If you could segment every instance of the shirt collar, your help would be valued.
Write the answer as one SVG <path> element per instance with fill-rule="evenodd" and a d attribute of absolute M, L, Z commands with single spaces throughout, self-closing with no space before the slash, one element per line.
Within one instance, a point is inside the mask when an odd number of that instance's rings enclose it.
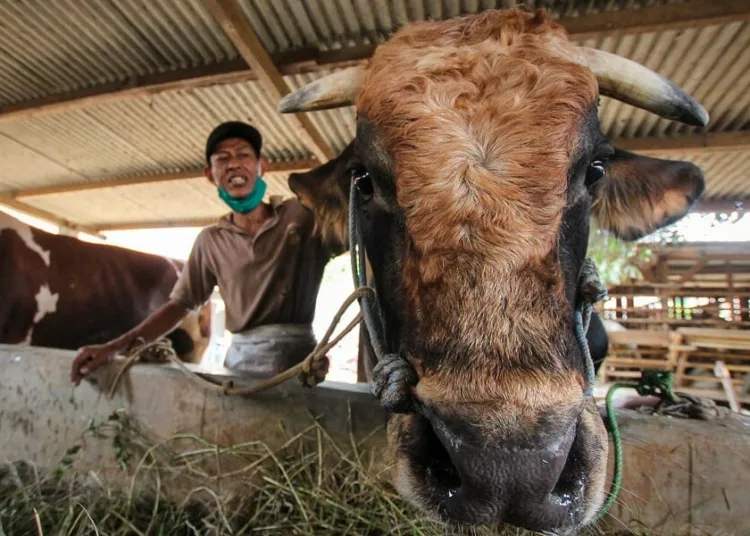
<path fill-rule="evenodd" d="M 269 203 L 272 209 L 273 213 L 272 219 L 274 219 L 273 225 L 279 220 L 280 211 L 283 206 L 283 197 L 280 195 L 272 195 L 269 199 Z M 218 224 L 219 227 L 244 233 L 246 231 L 233 223 L 231 218 L 232 214 L 231 211 L 220 218 Z"/>

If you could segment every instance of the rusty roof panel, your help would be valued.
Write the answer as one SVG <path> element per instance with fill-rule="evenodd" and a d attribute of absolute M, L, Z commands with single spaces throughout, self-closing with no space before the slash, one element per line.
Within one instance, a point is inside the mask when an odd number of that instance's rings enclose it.
<path fill-rule="evenodd" d="M 530 9 L 545 8 L 557 17 L 570 17 L 604 11 L 623 9 L 636 9 L 642 6 L 669 3 L 664 0 L 608 0 L 595 2 L 588 0 L 527 0 L 520 2 L 512 0 L 276 0 L 238 0 L 266 49 L 271 53 L 314 47 L 323 50 L 331 50 L 383 42 L 399 27 L 411 21 L 426 20 L 440 20 L 478 12 L 487 9 L 511 7 L 522 4 Z"/>
<path fill-rule="evenodd" d="M 750 124 L 750 53 L 750 23 L 737 22 L 732 24 L 691 29 L 586 40 L 584 44 L 629 57 L 660 73 L 690 93 L 706 107 L 711 117 L 707 131 L 715 132 L 747 128 Z M 688 134 L 695 132 L 697 128 L 660 118 L 655 115 L 603 97 L 600 109 L 600 118 L 604 131 L 612 137 L 652 137 Z"/>
<path fill-rule="evenodd" d="M 0 106 L 108 83 L 125 82 L 130 78 L 211 64 L 236 58 L 236 51 L 219 26 L 208 13 L 201 0 L 121 0 L 109 2 L 70 0 L 26 0 L 22 2 L 0 2 L 0 83 Z"/>

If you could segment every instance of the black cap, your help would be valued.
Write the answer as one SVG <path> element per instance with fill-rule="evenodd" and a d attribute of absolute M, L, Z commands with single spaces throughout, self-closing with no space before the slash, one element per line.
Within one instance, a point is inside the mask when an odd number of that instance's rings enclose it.
<path fill-rule="evenodd" d="M 262 137 L 258 130 L 248 124 L 237 121 L 229 121 L 221 124 L 214 129 L 209 136 L 206 145 L 206 151 L 205 155 L 207 164 L 210 164 L 210 157 L 215 151 L 219 143 L 226 139 L 233 138 L 239 138 L 248 141 L 253 147 L 258 158 L 260 158 L 262 146 Z"/>

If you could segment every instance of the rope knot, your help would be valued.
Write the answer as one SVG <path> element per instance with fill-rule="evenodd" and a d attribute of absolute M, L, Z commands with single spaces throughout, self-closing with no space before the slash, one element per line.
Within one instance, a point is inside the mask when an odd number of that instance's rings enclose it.
<path fill-rule="evenodd" d="M 125 359 L 113 379 L 107 391 L 108 398 L 112 399 L 124 374 L 131 366 L 137 362 L 154 363 L 166 363 L 172 360 L 179 360 L 170 340 L 165 338 L 158 339 L 150 343 L 146 343 L 142 337 L 138 337 L 130 342 L 125 352 Z"/>
<path fill-rule="evenodd" d="M 727 417 L 730 413 L 728 409 L 716 405 L 713 400 L 692 396 L 685 393 L 676 393 L 672 391 L 673 373 L 669 371 L 656 369 L 658 370 L 642 370 L 642 376 L 635 388 L 640 396 L 655 396 L 662 399 L 654 409 L 642 408 L 649 413 L 656 415 L 663 415 L 682 418 L 705 420 L 722 419 Z"/>
<path fill-rule="evenodd" d="M 607 288 L 602 282 L 597 268 L 593 260 L 589 257 L 585 258 L 579 274 L 579 287 L 581 292 L 581 296 L 584 302 L 592 305 L 607 298 Z"/>
<path fill-rule="evenodd" d="M 314 387 L 325 380 L 329 367 L 329 358 L 325 353 L 319 352 L 313 352 L 302 362 L 298 377 L 299 382 L 304 386 L 310 388 Z"/>
<path fill-rule="evenodd" d="M 671 402 L 676 402 L 680 400 L 672 391 L 673 376 L 671 372 L 663 370 L 643 370 L 641 377 L 637 385 L 636 390 L 640 396 L 656 396 Z"/>

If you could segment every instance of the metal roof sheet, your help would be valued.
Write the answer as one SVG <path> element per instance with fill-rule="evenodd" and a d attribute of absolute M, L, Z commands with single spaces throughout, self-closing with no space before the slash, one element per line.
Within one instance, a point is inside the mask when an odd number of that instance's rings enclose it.
<path fill-rule="evenodd" d="M 238 53 L 200 0 L 134 0 L 103 2 L 95 0 L 26 0 L 22 2 L 0 2 L 0 87 L 0 106 L 107 83 L 125 81 L 129 78 L 211 64 L 236 58 Z"/>

